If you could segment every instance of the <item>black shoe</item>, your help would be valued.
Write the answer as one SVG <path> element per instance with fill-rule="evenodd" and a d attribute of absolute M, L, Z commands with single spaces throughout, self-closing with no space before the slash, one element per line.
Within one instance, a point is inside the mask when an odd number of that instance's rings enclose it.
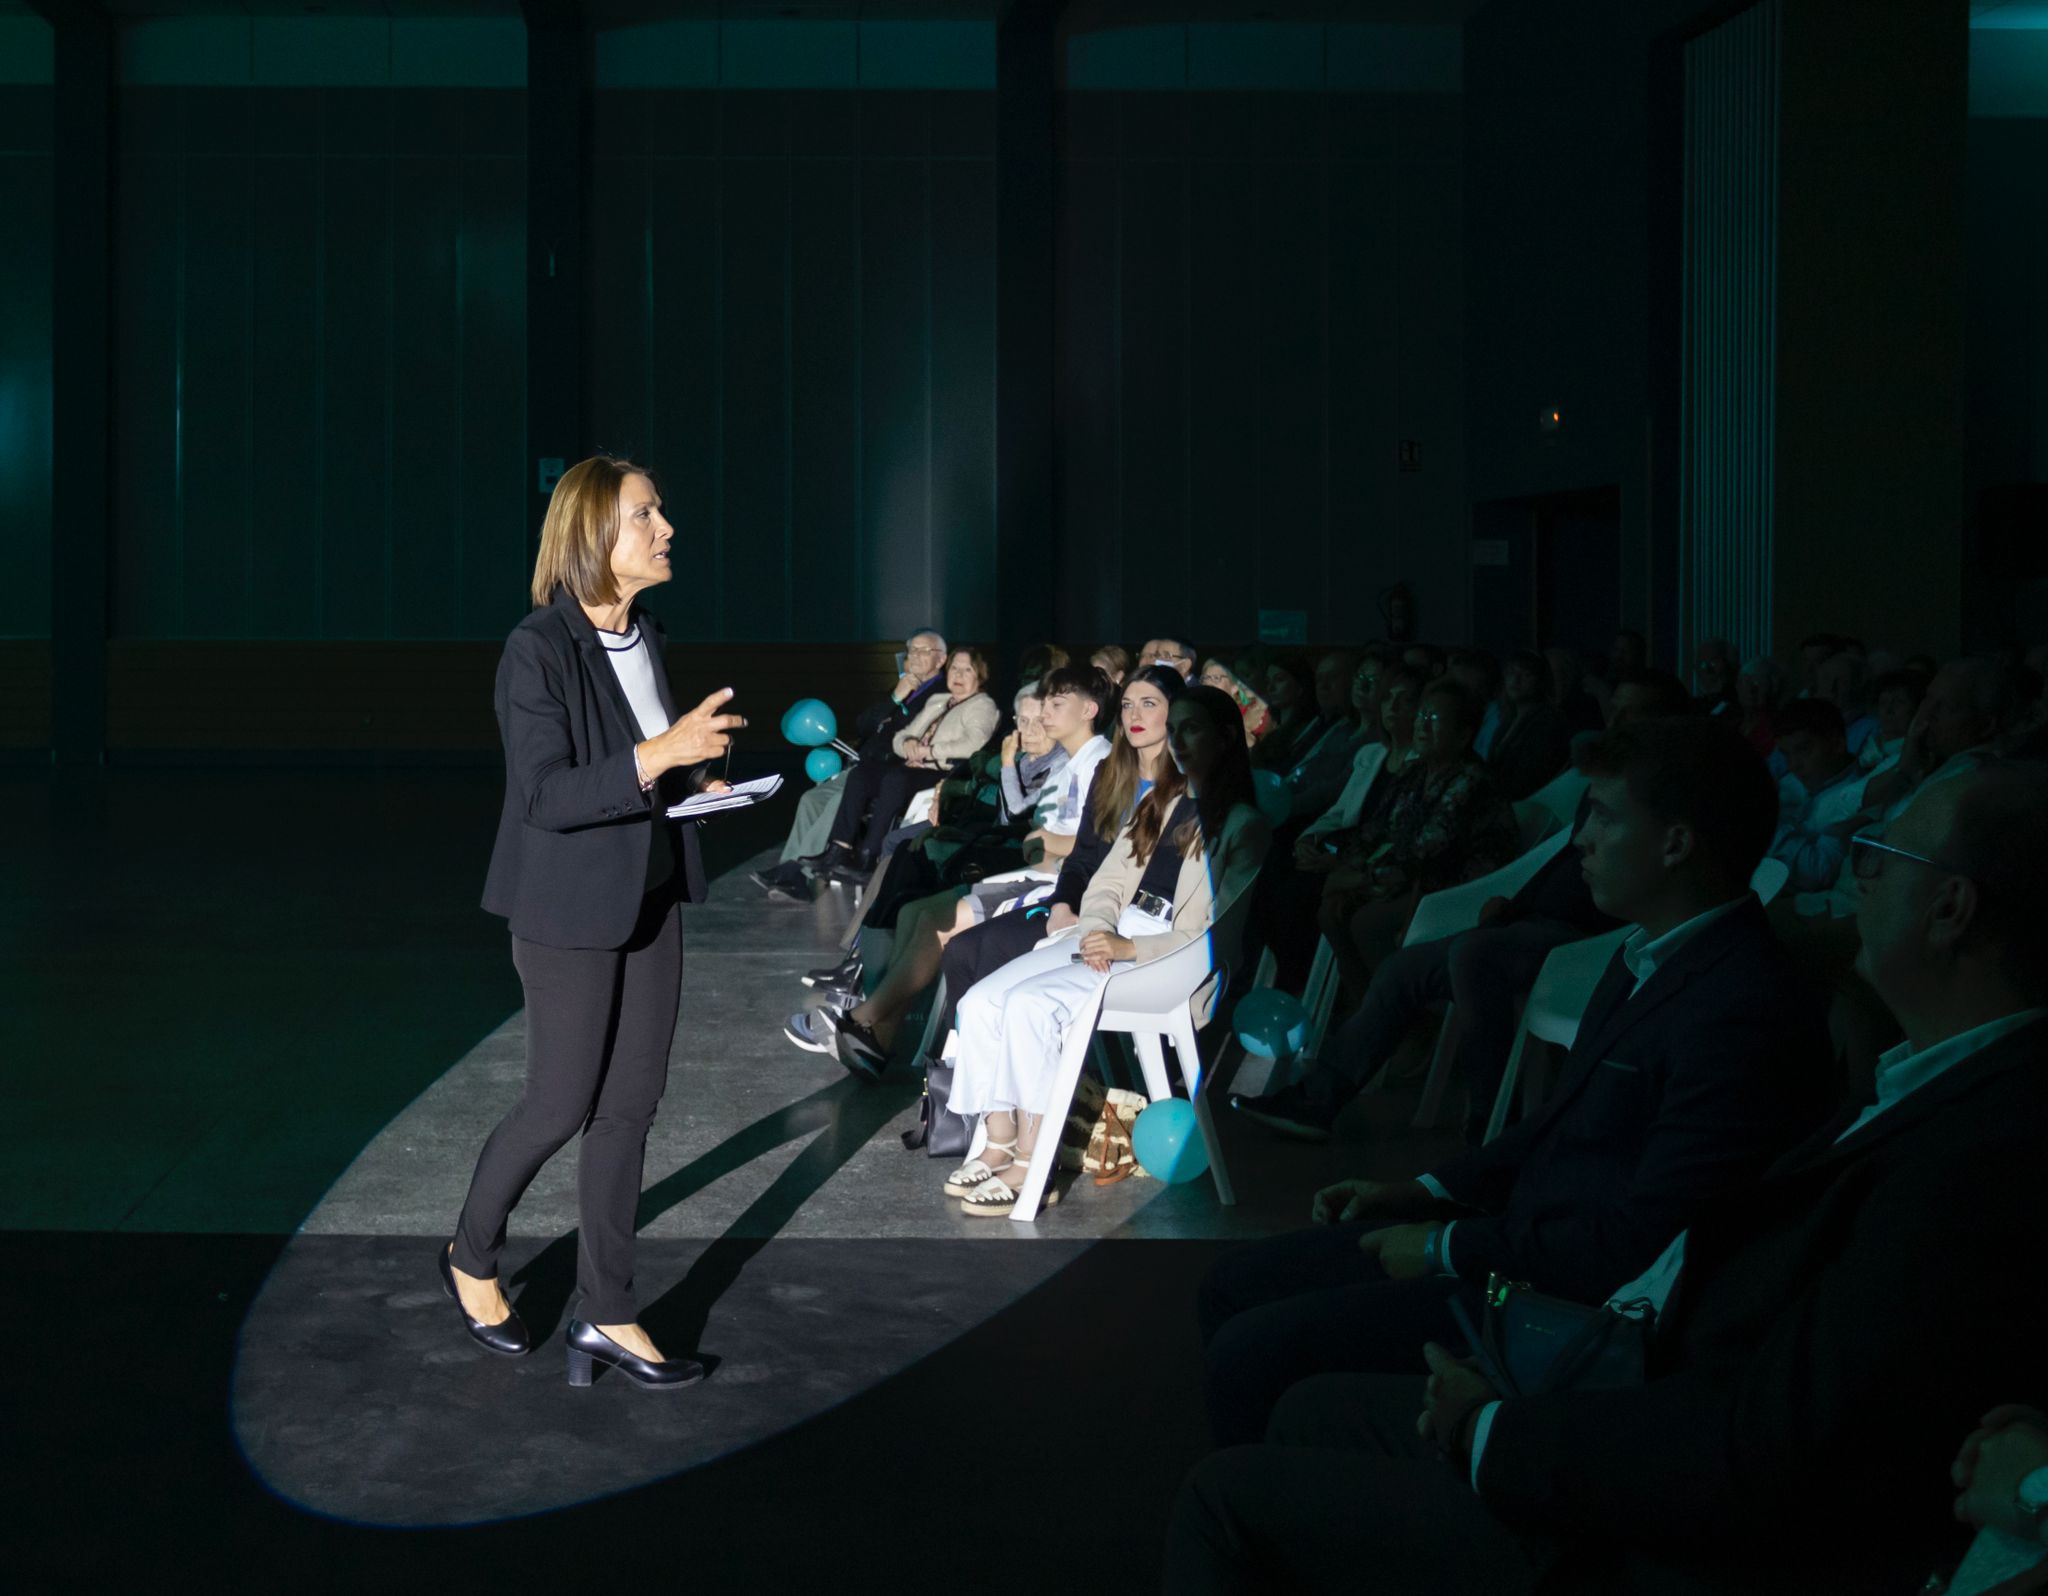
<path fill-rule="evenodd" d="M 863 962 L 859 953 L 853 953 L 836 965 L 812 970 L 802 977 L 803 984 L 812 987 L 856 987 L 860 982 L 863 971 Z"/>
<path fill-rule="evenodd" d="M 530 1337 L 516 1311 L 511 1312 L 507 1319 L 496 1324 L 485 1324 L 471 1317 L 462 1306 L 452 1268 L 452 1244 L 443 1248 L 439 1255 L 439 1268 L 444 1289 L 451 1300 L 455 1301 L 469 1335 L 489 1351 L 505 1356 L 523 1356 L 531 1350 Z"/>
<path fill-rule="evenodd" d="M 792 862 L 809 877 L 820 878 L 825 876 L 837 865 L 850 857 L 850 849 L 834 844 L 829 844 L 826 848 L 816 854 L 799 858 Z"/>
<path fill-rule="evenodd" d="M 1246 1118 L 1286 1137 L 1307 1142 L 1328 1142 L 1338 1110 L 1312 1102 L 1297 1084 L 1260 1096 L 1233 1094 L 1230 1098 L 1231 1107 Z"/>
<path fill-rule="evenodd" d="M 593 1325 L 577 1320 L 571 1320 L 566 1337 L 568 1381 L 572 1387 L 589 1387 L 593 1380 L 593 1363 L 601 1363 L 619 1370 L 637 1385 L 652 1389 L 676 1389 L 696 1383 L 706 1375 L 703 1366 L 691 1359 L 669 1359 L 651 1363 L 618 1344 Z"/>
<path fill-rule="evenodd" d="M 810 888 L 808 879 L 799 865 L 792 861 L 765 871 L 750 872 L 749 879 L 764 891 L 771 901 L 784 902 L 804 902 L 810 900 Z"/>
<path fill-rule="evenodd" d="M 841 1063 L 852 1073 L 868 1081 L 879 1081 L 889 1066 L 889 1055 L 869 1027 L 856 1020 L 849 1013 L 836 1020 L 836 1053 Z"/>
<path fill-rule="evenodd" d="M 845 856 L 826 873 L 825 879 L 831 882 L 849 886 L 864 887 L 869 881 L 876 865 L 873 860 L 861 855 Z"/>

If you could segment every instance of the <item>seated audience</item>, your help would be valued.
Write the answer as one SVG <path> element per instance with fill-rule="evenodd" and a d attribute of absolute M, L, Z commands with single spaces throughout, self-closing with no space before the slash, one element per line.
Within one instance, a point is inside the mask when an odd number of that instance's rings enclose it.
<path fill-rule="evenodd" d="M 1391 1589 L 1525 1596 L 1541 1589 L 1778 1596 L 1915 1590 L 1926 1569 L 1952 1563 L 1964 1536 L 1951 1497 L 1984 1463 L 1985 1442 L 1948 1478 L 1938 1461 L 2014 1394 L 2038 1391 L 2048 1312 L 2038 1261 L 2048 1249 L 2048 1213 L 2031 1190 L 2048 1093 L 2048 772 L 1992 763 L 1923 789 L 1883 836 L 1857 839 L 1862 967 L 1906 1034 L 1880 1065 L 1873 1100 L 1854 1099 L 1762 1176 L 1704 1205 L 1652 1266 L 1612 1294 L 1655 1311 L 1641 1380 L 1504 1397 L 1441 1344 L 1426 1348 L 1429 1378 L 1328 1377 L 1288 1392 L 1262 1445 L 1210 1458 L 1184 1487 L 1169 1534 L 1165 1586 L 1174 1592 L 1356 1591 L 1365 1577 Z"/>
<path fill-rule="evenodd" d="M 947 1010 L 939 1015 L 934 1034 L 946 1035 L 961 997 L 987 975 L 1030 950 L 1046 936 L 1074 926 L 1085 889 L 1135 805 L 1141 786 L 1152 781 L 1168 758 L 1164 742 L 1153 734 L 1186 684 L 1172 667 L 1157 665 L 1135 674 L 1126 682 L 1117 702 L 1136 697 L 1134 723 L 1148 740 L 1143 749 L 1132 746 L 1122 711 L 1113 718 L 1111 751 L 1098 768 L 1081 805 L 1073 848 L 1062 862 L 1050 897 L 990 917 L 942 938 L 941 971 L 945 984 Z"/>
<path fill-rule="evenodd" d="M 1509 655 L 1502 672 L 1506 710 L 1504 723 L 1487 758 L 1503 796 L 1514 802 L 1525 799 L 1557 777 L 1568 764 L 1572 730 L 1566 718 L 1549 697 L 1547 670 L 1541 657 L 1527 650 Z"/>
<path fill-rule="evenodd" d="M 995 905 L 1029 893 L 1029 883 L 987 882 L 962 890 L 952 888 L 915 900 L 898 911 L 889 964 L 874 992 L 843 1011 L 832 1005 L 792 1017 L 784 1029 L 798 1045 L 835 1053 L 852 1073 L 875 1080 L 886 1070 L 902 1019 L 939 973 L 945 942 L 953 933 L 981 920 Z M 1062 776 L 1042 791 L 1024 856 L 1034 864 L 1051 863 L 1048 877 L 1056 876 L 1058 862 L 1071 853 L 1095 775 L 1111 751 L 1110 741 L 1095 731 L 1113 699 L 1105 677 L 1093 667 L 1053 669 L 1044 679 L 1043 720 L 1065 758 Z M 830 976 L 834 985 L 857 992 L 863 972 L 858 955 Z"/>
<path fill-rule="evenodd" d="M 1605 726 L 1604 709 L 1586 689 L 1587 673 L 1583 662 L 1574 651 L 1553 647 L 1544 650 L 1543 655 L 1550 673 L 1550 690 L 1553 703 L 1558 707 L 1575 734 L 1587 731 L 1600 732 Z"/>
<path fill-rule="evenodd" d="M 1485 710 L 1473 742 L 1473 749 L 1478 758 L 1491 762 L 1491 753 L 1502 726 L 1505 714 L 1502 696 L 1502 671 L 1499 662 L 1489 653 L 1476 649 L 1461 649 L 1451 653 L 1446 673 L 1464 685 Z"/>
<path fill-rule="evenodd" d="M 1989 656 L 1973 656 L 1948 663 L 1933 676 L 1902 745 L 1897 763 L 1872 775 L 1865 796 L 1866 807 L 1876 812 L 1895 815 L 1913 794 L 1928 783 L 1964 773 L 1995 751 L 2000 739 L 2011 727 L 2019 708 L 2010 671 Z"/>
<path fill-rule="evenodd" d="M 891 741 L 891 759 L 863 759 L 851 770 L 825 849 L 803 861 L 813 873 L 863 883 L 877 862 L 881 843 L 915 791 L 936 785 L 951 765 L 979 751 L 996 731 L 1000 710 L 987 692 L 988 664 L 978 649 L 954 649 L 946 665 L 946 695 L 932 695 Z"/>
<path fill-rule="evenodd" d="M 1859 754 L 1879 728 L 1879 720 L 1869 707 L 1870 672 L 1861 657 L 1844 649 L 1824 662 L 1816 674 L 1814 697 L 1830 702 L 1839 710 L 1845 729 L 1846 746 L 1852 757 Z"/>
<path fill-rule="evenodd" d="M 1349 777 L 1356 752 L 1365 738 L 1352 688 L 1360 660 L 1350 650 L 1332 650 L 1317 661 L 1315 676 L 1315 699 L 1320 730 L 1298 742 L 1299 753 L 1283 776 L 1294 814 L 1303 823 L 1322 812 L 1339 796 Z"/>
<path fill-rule="evenodd" d="M 1290 852 L 1271 857 L 1255 889 L 1249 938 L 1255 948 L 1271 949 L 1277 962 L 1277 984 L 1284 990 L 1299 992 L 1305 985 L 1320 933 L 1316 916 L 1328 876 L 1338 868 L 1339 856 L 1354 836 L 1381 823 L 1403 776 L 1418 757 L 1412 739 L 1423 679 L 1413 669 L 1398 661 L 1379 665 L 1365 690 L 1378 698 L 1381 739 L 1363 743 L 1353 756 L 1351 772 L 1337 800 L 1298 835 Z"/>
<path fill-rule="evenodd" d="M 1120 688 L 1133 669 L 1134 663 L 1131 654 L 1119 644 L 1104 644 L 1090 656 L 1089 664 L 1095 668 L 1101 670 L 1108 679 L 1112 688 Z"/>
<path fill-rule="evenodd" d="M 1774 661 L 1766 657 L 1759 657 L 1746 663 L 1736 682 L 1737 711 L 1736 724 L 1754 749 L 1767 760 L 1775 753 L 1776 739 L 1773 716 L 1782 696 L 1782 675 Z"/>
<path fill-rule="evenodd" d="M 1787 890 L 1795 893 L 1827 890 L 1834 882 L 1848 853 L 1848 838 L 1860 824 L 1868 778 L 1849 751 L 1841 710 L 1825 696 L 1794 700 L 1777 711 L 1777 745 L 1789 772 L 1780 783 L 1780 823 L 1769 854 L 1788 865 Z"/>
<path fill-rule="evenodd" d="M 887 759 L 891 741 L 934 693 L 941 693 L 948 651 L 944 638 L 932 629 L 912 633 L 905 643 L 899 679 L 888 698 L 863 710 L 845 741 L 856 750 L 857 760 Z M 770 870 L 752 873 L 749 878 L 777 902 L 808 901 L 812 890 L 799 860 L 825 849 L 852 767 L 799 795 L 796 816 L 782 849 L 781 862 Z"/>
<path fill-rule="evenodd" d="M 1317 914 L 1318 927 L 1329 940 L 1344 984 L 1354 994 L 1363 992 L 1375 963 L 1394 947 L 1419 896 L 1484 874 L 1511 860 L 1520 851 L 1520 831 L 1509 802 L 1500 795 L 1489 770 L 1472 752 L 1471 742 L 1480 718 L 1480 709 L 1463 685 L 1444 677 L 1422 691 L 1413 734 L 1418 759 L 1392 795 L 1383 821 L 1348 836 L 1324 887 Z"/>
<path fill-rule="evenodd" d="M 1184 640 L 1172 638 L 1157 638 L 1149 641 L 1144 645 L 1137 663 L 1140 670 L 1155 664 L 1164 664 L 1177 671 L 1185 681 L 1192 681 L 1197 669 L 1197 661 L 1194 646 Z"/>
<path fill-rule="evenodd" d="M 1724 638 L 1706 638 L 1700 642 L 1695 652 L 1693 693 L 1702 710 L 1711 715 L 1734 713 L 1738 707 L 1734 687 L 1739 668 L 1738 657 L 1732 644 Z"/>
<path fill-rule="evenodd" d="M 998 818 L 1005 822 L 1016 821 L 1031 812 L 1049 780 L 1065 767 L 1072 753 L 1047 731 L 1043 711 L 1042 683 L 1038 682 L 1019 692 L 1013 702 L 1014 729 L 1002 739 L 997 756 Z M 938 824 L 938 796 L 935 792 L 932 825 Z"/>
<path fill-rule="evenodd" d="M 1540 1110 L 1483 1147 L 1467 1149 L 1413 1181 L 1350 1181 L 1318 1195 L 1315 1229 L 1254 1244 L 1218 1262 L 1200 1293 L 1212 1420 L 1226 1445 L 1258 1439 L 1274 1403 L 1293 1381 L 1330 1369 L 1421 1372 L 1421 1343 L 1455 1336 L 1448 1296 L 1460 1292 L 1475 1309 L 1490 1275 L 1528 1284 L 1540 1293 L 1596 1304 L 1651 1261 L 1709 1200 L 1752 1179 L 1823 1114 L 1836 1082 L 1818 999 L 1788 966 L 1748 883 L 1773 833 L 1777 796 L 1760 762 L 1723 718 L 1641 720 L 1610 734 L 1592 753 L 1586 818 L 1576 840 L 1598 909 L 1636 927 L 1594 991 L 1556 1087 Z"/>
<path fill-rule="evenodd" d="M 999 1217 L 1012 1210 L 1036 1150 L 1039 1126 L 1048 1111 L 1059 1125 L 1067 1106 L 1047 1102 L 1069 1023 L 1112 972 L 1159 958 L 1206 934 L 1216 938 L 1210 957 L 1229 962 L 1230 907 L 1248 888 L 1264 856 L 1268 828 L 1256 805 L 1237 704 L 1215 689 L 1195 684 L 1174 699 L 1167 727 L 1159 727 L 1153 711 L 1127 692 L 1122 710 L 1128 741 L 1141 748 L 1166 731 L 1169 757 L 1145 790 L 1082 899 L 1077 924 L 1052 945 L 1026 954 L 985 978 L 960 1002 L 958 1046 L 950 1105 L 956 1113 L 988 1115 L 986 1151 L 951 1174 L 945 1188 L 970 1216 Z"/>
<path fill-rule="evenodd" d="M 1900 670 L 1881 675 L 1873 682 L 1872 691 L 1878 725 L 1876 730 L 1864 743 L 1858 758 L 1859 766 L 1869 774 L 1896 763 L 1927 684 L 1924 679 L 1911 672 Z"/>
<path fill-rule="evenodd" d="M 1253 762 L 1260 767 L 1285 771 L 1325 727 L 1314 692 L 1315 676 L 1307 655 L 1291 651 L 1275 657 L 1266 672 L 1264 695 L 1274 722 L 1258 748 Z"/>
<path fill-rule="evenodd" d="M 1441 677 L 1447 669 L 1448 657 L 1444 649 L 1426 642 L 1410 641 L 1403 646 L 1401 656 L 1403 662 L 1421 675 L 1425 685 Z"/>
<path fill-rule="evenodd" d="M 1799 646 L 1799 670 L 1800 684 L 1796 697 L 1803 698 L 1816 696 L 1821 671 L 1827 662 L 1843 651 L 1843 640 L 1831 633 L 1816 633 L 1803 638 Z"/>
<path fill-rule="evenodd" d="M 1256 691 L 1238 680 L 1228 667 L 1219 659 L 1212 657 L 1203 664 L 1199 678 L 1202 683 L 1230 695 L 1240 708 L 1247 748 L 1255 747 L 1260 740 L 1271 731 L 1275 723 L 1269 707 Z"/>

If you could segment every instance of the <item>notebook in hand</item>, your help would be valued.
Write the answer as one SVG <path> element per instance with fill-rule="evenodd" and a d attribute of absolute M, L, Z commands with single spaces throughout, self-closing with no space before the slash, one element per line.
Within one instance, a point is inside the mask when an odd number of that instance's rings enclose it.
<path fill-rule="evenodd" d="M 750 806 L 774 796 L 783 786 L 782 776 L 772 774 L 753 780 L 734 784 L 729 791 L 698 794 L 668 808 L 667 817 L 677 819 L 697 819 L 717 812 Z"/>

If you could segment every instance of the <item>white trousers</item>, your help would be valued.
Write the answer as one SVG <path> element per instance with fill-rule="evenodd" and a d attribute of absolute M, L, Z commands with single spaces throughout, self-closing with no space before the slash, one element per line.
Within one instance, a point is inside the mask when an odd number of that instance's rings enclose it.
<path fill-rule="evenodd" d="M 1124 960 L 1099 973 L 1074 959 L 1081 937 L 1070 933 L 1007 964 L 975 984 L 961 999 L 956 1012 L 958 1043 L 949 1108 L 963 1115 L 1012 1110 L 1035 1114 L 1049 1111 L 1044 1099 L 1056 1071 L 1070 1024 L 1077 1012 L 1084 1010 L 1111 974 L 1134 967 Z M 1120 918 L 1119 933 L 1128 936 L 1156 933 L 1169 928 L 1166 922 L 1128 908 Z"/>

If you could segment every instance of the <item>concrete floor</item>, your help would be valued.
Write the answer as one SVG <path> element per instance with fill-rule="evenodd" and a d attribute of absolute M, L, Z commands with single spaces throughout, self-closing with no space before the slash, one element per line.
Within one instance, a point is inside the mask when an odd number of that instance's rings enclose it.
<path fill-rule="evenodd" d="M 0 1208 L 24 1308 L 100 1314 L 137 1351 L 82 1378 L 9 1379 L 8 1427 L 40 1465 L 0 1538 L 0 1560 L 33 1592 L 147 1586 L 169 1563 L 219 1589 L 444 1589 L 451 1582 L 588 1576 L 592 1537 L 656 1536 L 619 1570 L 744 1590 L 765 1580 L 893 1590 L 954 1589 L 962 1565 L 929 1557 L 932 1496 L 963 1431 L 1000 1418 L 1014 1459 L 1056 1459 L 1112 1409 L 1122 1415 L 1116 1515 L 1083 1515 L 1064 1542 L 1019 1557 L 1020 1588 L 1041 1588 L 1105 1557 L 1132 1561 L 1142 1589 L 1174 1484 L 1205 1448 L 1189 1302 L 1223 1240 L 1298 1224 L 1315 1187 L 1342 1174 L 1413 1174 L 1447 1145 L 1406 1130 L 1409 1096 L 1363 1099 L 1332 1147 L 1303 1148 L 1224 1127 L 1241 1205 L 1220 1209 L 1211 1184 L 1078 1186 L 1033 1226 L 963 1219 L 936 1191 L 946 1163 L 902 1150 L 915 1079 L 870 1088 L 780 1036 L 802 969 L 830 960 L 843 905 L 769 909 L 737 868 L 777 838 L 773 815 L 709 835 L 715 901 L 689 910 L 683 1030 L 649 1156 L 641 1264 L 648 1326 L 667 1348 L 700 1350 L 713 1378 L 658 1398 L 603 1378 L 588 1392 L 565 1387 L 558 1339 L 573 1280 L 573 1153 L 546 1169 L 513 1222 L 507 1277 L 542 1346 L 520 1363 L 488 1357 L 463 1338 L 432 1270 L 484 1133 L 517 1093 L 524 1034 L 502 926 L 474 908 L 500 779 L 492 771 L 216 771 L 113 771 L 80 779 L 0 771 L 0 820 L 17 846 L 0 906 Z M 658 1533 L 680 1522 L 704 1530 L 679 1562 Z M 375 1526 L 418 1526 L 395 1567 Z M 861 1547 L 887 1579 L 846 1578 L 853 1547 Z"/>

